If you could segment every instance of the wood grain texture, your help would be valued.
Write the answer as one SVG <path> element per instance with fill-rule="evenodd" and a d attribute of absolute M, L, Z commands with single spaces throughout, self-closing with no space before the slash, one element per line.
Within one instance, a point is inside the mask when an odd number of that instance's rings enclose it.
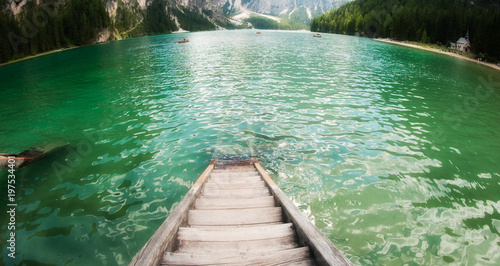
<path fill-rule="evenodd" d="M 259 180 L 260 181 L 248 182 L 234 183 L 218 182 L 220 183 L 208 181 L 207 182 L 205 186 L 205 189 L 244 189 L 263 188 L 267 188 L 267 187 L 264 182 Z"/>
<path fill-rule="evenodd" d="M 281 224 L 263 225 L 251 227 L 245 227 L 239 228 L 222 226 L 207 228 L 185 227 L 179 227 L 178 240 L 211 242 L 210 241 L 216 242 L 225 241 L 246 241 L 267 239 L 289 237 L 293 237 L 294 233 L 291 222 L 286 224 Z"/>
<path fill-rule="evenodd" d="M 269 189 L 265 188 L 243 189 L 221 189 L 223 190 L 215 189 L 206 189 L 201 193 L 201 197 L 206 197 L 204 198 L 213 197 L 220 197 L 243 198 L 251 198 L 267 196 L 271 196 Z"/>
<path fill-rule="evenodd" d="M 201 225 L 241 225 L 248 224 L 269 223 L 282 221 L 282 210 L 278 207 L 271 207 L 267 208 L 234 209 L 228 210 L 189 210 L 188 219 L 188 223 L 190 226 Z"/>
<path fill-rule="evenodd" d="M 252 183 L 257 182 L 263 180 L 259 177 L 253 177 L 243 178 L 239 178 L 223 177 L 225 178 L 219 177 L 221 178 L 217 177 L 216 178 L 212 178 L 208 181 L 211 183 L 237 184 Z"/>
<path fill-rule="evenodd" d="M 182 253 L 214 254 L 239 254 L 242 252 L 251 252 L 260 250 L 270 252 L 277 250 L 281 250 L 297 248 L 298 246 L 294 236 L 287 236 L 285 237 L 264 239 L 240 241 L 211 241 L 207 242 L 197 241 L 179 240 L 179 244 L 177 252 Z"/>
<path fill-rule="evenodd" d="M 196 209 L 207 209 L 205 210 L 214 209 L 224 209 L 247 208 L 254 208 L 271 207 L 275 207 L 275 202 L 273 196 L 266 196 L 262 197 L 257 197 L 249 199 L 241 198 L 216 197 L 210 198 L 203 197 L 196 200 L 194 207 Z"/>
<path fill-rule="evenodd" d="M 277 265 L 285 263 L 291 263 L 303 260 L 309 258 L 309 247 L 302 247 L 293 249 L 283 250 L 272 252 L 255 252 L 241 253 L 236 255 L 232 254 L 212 254 L 208 255 L 184 253 L 175 253 L 169 252 L 165 253 L 162 263 L 164 265 L 213 265 L 222 264 L 245 265 Z"/>

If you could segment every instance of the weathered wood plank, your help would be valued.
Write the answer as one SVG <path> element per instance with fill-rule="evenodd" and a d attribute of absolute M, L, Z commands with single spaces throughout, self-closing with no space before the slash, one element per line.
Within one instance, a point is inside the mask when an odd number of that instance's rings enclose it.
<path fill-rule="evenodd" d="M 227 189 L 209 188 L 204 188 L 204 191 L 203 189 L 202 194 L 206 192 L 207 193 L 211 193 L 215 192 L 219 193 L 226 193 L 228 194 L 237 193 L 254 192 L 269 192 L 269 190 L 265 185 L 264 187 L 250 188 L 244 188 L 246 187 L 240 188 Z"/>
<path fill-rule="evenodd" d="M 248 175 L 254 175 L 258 174 L 258 171 L 254 168 L 253 170 L 249 171 L 237 171 L 233 170 L 229 171 L 223 171 L 225 172 L 214 170 L 211 175 L 231 175 L 235 176 Z"/>
<path fill-rule="evenodd" d="M 262 180 L 260 176 L 252 175 L 254 176 L 214 176 L 210 177 L 210 180 L 219 180 L 221 181 L 234 180 L 242 182 L 254 181 L 256 182 Z"/>
<path fill-rule="evenodd" d="M 267 223 L 280 222 L 282 218 L 281 208 L 277 207 L 270 208 L 261 208 L 241 209 L 219 210 L 189 210 L 188 219 L 188 223 L 190 226 L 203 225 L 241 225 L 248 224 Z"/>
<path fill-rule="evenodd" d="M 166 252 L 163 258 L 162 264 L 171 265 L 197 265 L 224 264 L 247 265 L 273 265 L 299 261 L 309 258 L 309 249 L 306 247 L 270 252 L 255 252 L 241 253 L 237 255 L 212 254 L 207 255 L 184 253 L 178 253 Z"/>
<path fill-rule="evenodd" d="M 260 188 L 258 189 L 235 189 L 231 190 L 225 189 L 227 190 L 206 189 L 201 193 L 201 197 L 221 197 L 244 198 L 250 198 L 266 196 L 271 196 L 270 192 L 268 188 Z"/>
<path fill-rule="evenodd" d="M 225 174 L 213 175 L 210 176 L 210 179 L 237 179 L 254 178 L 260 178 L 260 175 L 257 173 L 254 174 L 238 175 Z"/>
<path fill-rule="evenodd" d="M 232 183 L 220 183 L 207 181 L 207 182 L 204 189 L 244 189 L 263 188 L 267 188 L 267 187 L 263 181 L 250 182 Z"/>
<path fill-rule="evenodd" d="M 302 260 L 293 262 L 289 262 L 277 264 L 274 265 L 278 266 L 314 266 L 316 265 L 315 261 L 311 258 L 307 258 Z"/>
<path fill-rule="evenodd" d="M 251 177 L 247 178 L 235 178 L 237 179 L 229 178 L 212 178 L 207 182 L 214 183 L 226 183 L 230 184 L 237 183 L 252 183 L 257 182 L 263 180 L 259 177 Z"/>
<path fill-rule="evenodd" d="M 238 228 L 232 227 L 221 226 L 217 228 L 213 227 L 209 228 L 183 227 L 179 227 L 178 240 L 195 241 L 209 242 L 211 241 L 215 242 L 226 241 L 245 241 L 289 237 L 293 237 L 294 233 L 291 222 L 286 224 L 263 225 L 259 226 Z"/>
<path fill-rule="evenodd" d="M 195 209 L 223 209 L 246 208 L 251 208 L 274 207 L 275 205 L 274 196 L 267 196 L 265 197 L 257 197 L 249 199 L 235 198 L 230 198 L 226 197 L 222 198 L 205 198 L 207 197 L 198 198 L 195 203 Z"/>
<path fill-rule="evenodd" d="M 158 265 L 162 258 L 164 252 L 169 250 L 175 242 L 175 238 L 177 235 L 178 228 L 186 221 L 188 211 L 194 204 L 196 198 L 200 193 L 204 183 L 215 165 L 211 163 L 194 184 L 183 199 L 162 224 L 155 233 L 140 251 L 138 252 L 129 265 L 139 266 L 154 265 Z"/>
<path fill-rule="evenodd" d="M 260 179 L 260 176 L 257 171 L 256 173 L 240 174 L 213 174 L 209 177 L 212 179 L 213 178 L 225 178 L 223 179 L 231 178 L 242 179 L 246 178 L 259 177 Z"/>
<path fill-rule="evenodd" d="M 245 224 L 227 225 L 194 225 L 188 227 L 201 228 L 215 228 L 223 226 L 228 227 L 240 228 L 251 227 L 266 225 L 279 224 L 283 224 L 280 220 L 279 222 L 275 222 L 269 223 L 270 222 L 263 223 L 249 224 Z"/>
<path fill-rule="evenodd" d="M 250 176 L 257 175 L 259 174 L 257 170 L 254 167 L 254 170 L 250 171 L 240 172 L 236 171 L 218 172 L 216 171 L 211 173 L 211 176 Z"/>
<path fill-rule="evenodd" d="M 238 173 L 255 173 L 256 171 L 255 167 L 253 166 L 245 168 L 239 167 L 237 167 L 229 169 L 215 169 L 211 172 L 217 174 L 223 173 L 221 174 L 227 173 L 231 174 Z"/>
<path fill-rule="evenodd" d="M 269 252 L 280 250 L 290 249 L 298 247 L 297 243 L 295 240 L 294 236 L 285 236 L 287 237 L 276 238 L 245 241 L 233 241 L 229 242 L 225 241 L 212 241 L 208 242 L 180 240 L 177 252 L 182 253 L 214 254 L 238 254 L 242 252 L 250 252 L 259 250 L 263 250 Z"/>
<path fill-rule="evenodd" d="M 301 212 L 286 196 L 279 188 L 260 165 L 256 160 L 255 162 L 255 166 L 263 178 L 263 179 L 268 185 L 278 204 L 283 207 L 283 211 L 288 218 L 295 226 L 297 234 L 303 244 L 308 245 L 313 253 L 318 264 L 323 265 L 352 265 L 352 263 L 334 246 L 332 242 L 323 235 Z"/>

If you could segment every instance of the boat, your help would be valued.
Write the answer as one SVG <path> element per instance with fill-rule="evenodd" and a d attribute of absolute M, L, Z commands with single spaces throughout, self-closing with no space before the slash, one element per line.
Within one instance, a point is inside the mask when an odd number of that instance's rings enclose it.
<path fill-rule="evenodd" d="M 184 43 L 189 42 L 189 39 L 183 38 L 182 40 L 180 39 L 179 38 L 178 43 Z"/>
<path fill-rule="evenodd" d="M 65 146 L 53 148 L 38 146 L 40 147 L 32 147 L 24 151 L 17 154 L 0 153 L 0 169 L 15 168 L 20 168 L 30 164 L 37 161 L 41 159 L 50 153 L 59 150 Z"/>
<path fill-rule="evenodd" d="M 209 264 L 240 265 L 353 265 L 342 252 L 311 223 L 274 182 L 254 157 L 246 156 L 228 156 L 212 160 L 208 166 L 182 200 L 128 265 L 205 265 Z"/>
<path fill-rule="evenodd" d="M 256 32 L 256 34 L 261 34 L 261 32 Z"/>
<path fill-rule="evenodd" d="M 321 38 L 322 36 L 318 33 L 314 35 L 312 36 L 314 37 Z"/>

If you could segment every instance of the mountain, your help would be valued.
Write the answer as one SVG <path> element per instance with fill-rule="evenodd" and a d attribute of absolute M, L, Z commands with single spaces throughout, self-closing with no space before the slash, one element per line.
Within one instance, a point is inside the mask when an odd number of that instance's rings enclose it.
<path fill-rule="evenodd" d="M 252 24 L 251 26 L 256 27 L 254 24 L 259 23 L 256 25 L 266 28 L 301 29 L 309 28 L 309 25 L 312 18 L 323 14 L 328 11 L 352 0 L 219 0 L 225 14 L 231 16 L 238 22 L 246 22 Z"/>
<path fill-rule="evenodd" d="M 356 0 L 324 14 L 312 20 L 311 25 L 311 31 L 329 32 L 334 33 L 372 37 L 392 38 L 398 40 L 419 41 L 429 43 L 446 44 L 457 41 L 461 37 L 469 35 L 473 52 L 480 57 L 486 58 L 492 61 L 500 61 L 500 1 L 496 0 L 402 0 L 397 1 L 391 0 Z"/>
<path fill-rule="evenodd" d="M 275 1 L 271 0 L 222 0 L 226 12 L 233 13 L 238 11 L 244 9 L 257 13 L 275 16 L 279 16 L 283 14 L 290 14 L 302 8 L 306 10 L 307 14 L 313 15 L 320 15 L 330 10 L 339 6 L 344 3 L 351 2 L 348 0 L 279 0 Z"/>
<path fill-rule="evenodd" d="M 0 63 L 21 58 L 43 52 L 57 49 L 91 44 L 130 37 L 168 33 L 180 30 L 194 31 L 219 29 L 231 26 L 219 3 L 209 0 L 0 0 Z"/>

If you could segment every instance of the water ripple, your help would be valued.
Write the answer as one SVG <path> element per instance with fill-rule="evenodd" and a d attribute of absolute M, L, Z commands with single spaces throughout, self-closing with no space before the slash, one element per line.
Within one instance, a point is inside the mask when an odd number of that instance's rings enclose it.
<path fill-rule="evenodd" d="M 17 230 L 20 256 L 40 263 L 95 264 L 122 265 L 130 260 L 182 198 L 205 167 L 214 153 L 254 153 L 279 185 L 301 210 L 356 264 L 493 264 L 500 261 L 499 209 L 500 169 L 497 158 L 500 151 L 497 96 L 482 98 L 477 108 L 467 109 L 463 99 L 474 99 L 479 77 L 497 74 L 473 64 L 465 64 L 455 59 L 358 38 L 326 34 L 322 39 L 312 38 L 310 33 L 265 31 L 258 37 L 251 31 L 189 33 L 190 43 L 178 46 L 175 35 L 140 38 L 81 48 L 40 58 L 53 68 L 37 67 L 37 62 L 27 61 L 0 68 L 3 89 L 0 93 L 0 106 L 9 106 L 1 119 L 3 128 L 0 137 L 3 152 L 16 152 L 41 143 L 61 140 L 73 147 L 47 158 L 58 166 L 41 163 L 19 170 L 19 225 Z"/>

